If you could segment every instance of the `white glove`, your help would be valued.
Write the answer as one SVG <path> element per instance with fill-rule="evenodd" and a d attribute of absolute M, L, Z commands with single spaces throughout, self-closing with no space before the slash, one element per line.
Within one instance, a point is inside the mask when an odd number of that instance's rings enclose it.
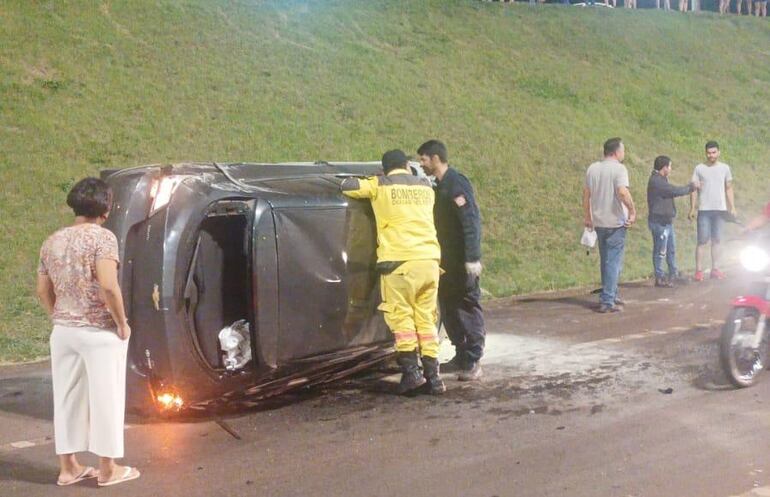
<path fill-rule="evenodd" d="M 476 261 L 472 262 L 465 262 L 465 269 L 467 274 L 475 277 L 479 277 L 482 271 L 482 265 L 480 261 Z"/>

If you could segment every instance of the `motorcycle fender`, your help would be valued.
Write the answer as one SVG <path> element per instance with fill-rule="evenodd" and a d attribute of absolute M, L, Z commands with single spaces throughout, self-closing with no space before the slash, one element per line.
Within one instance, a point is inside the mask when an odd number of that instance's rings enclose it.
<path fill-rule="evenodd" d="M 759 296 L 753 295 L 749 295 L 745 296 L 737 296 L 732 302 L 732 307 L 743 307 L 756 309 L 760 314 L 765 315 L 770 314 L 770 302 Z"/>

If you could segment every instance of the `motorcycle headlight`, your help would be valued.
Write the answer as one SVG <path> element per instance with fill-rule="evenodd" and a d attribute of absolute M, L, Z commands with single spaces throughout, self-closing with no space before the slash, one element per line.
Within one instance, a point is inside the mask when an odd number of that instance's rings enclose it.
<path fill-rule="evenodd" d="M 756 246 L 750 246 L 743 249 L 740 254 L 740 262 L 745 269 L 752 272 L 760 272 L 766 269 L 770 261 L 770 257 L 766 251 Z"/>

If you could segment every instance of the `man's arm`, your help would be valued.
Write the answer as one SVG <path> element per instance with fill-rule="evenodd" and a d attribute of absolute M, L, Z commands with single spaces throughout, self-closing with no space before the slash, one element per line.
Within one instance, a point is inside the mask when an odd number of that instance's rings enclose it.
<path fill-rule="evenodd" d="M 628 212 L 628 218 L 625 223 L 626 227 L 630 226 L 635 223 L 636 219 L 636 211 L 634 203 L 630 192 L 628 188 L 623 186 L 617 188 L 617 192 L 618 197 L 623 205 L 627 208 Z"/>
<path fill-rule="evenodd" d="M 743 230 L 743 235 L 747 233 L 760 228 L 770 223 L 770 202 L 765 207 L 760 215 L 754 218 L 745 226 Z"/>
<path fill-rule="evenodd" d="M 359 178 L 347 178 L 341 183 L 340 188 L 343 194 L 351 198 L 364 199 L 373 199 L 376 195 L 378 181 L 376 177 L 363 179 Z"/>
<path fill-rule="evenodd" d="M 698 190 L 693 190 L 690 194 L 690 210 L 687 218 L 691 221 L 695 219 L 696 215 L 696 211 L 698 203 Z"/>
<path fill-rule="evenodd" d="M 465 177 L 459 176 L 457 185 L 453 190 L 453 201 L 457 211 L 457 215 L 462 228 L 466 263 L 476 263 L 480 261 L 481 257 L 481 226 L 478 206 L 476 203 L 471 184 Z"/>
<path fill-rule="evenodd" d="M 590 229 L 593 229 L 590 200 L 591 195 L 590 190 L 587 186 L 584 186 L 583 193 L 583 204 L 584 222 L 584 226 Z"/>
<path fill-rule="evenodd" d="M 687 217 L 692 222 L 696 217 L 699 197 L 698 195 L 701 183 L 700 184 L 701 179 L 698 173 L 699 166 L 696 166 L 691 179 L 691 182 L 695 184 L 698 188 L 694 189 L 690 194 L 690 209 Z"/>
<path fill-rule="evenodd" d="M 727 181 L 725 186 L 725 190 L 728 210 L 733 216 L 737 215 L 737 211 L 735 207 L 734 200 L 734 192 L 733 188 L 732 181 Z"/>
<path fill-rule="evenodd" d="M 47 274 L 37 274 L 36 292 L 40 303 L 49 316 L 53 313 L 56 297 L 53 288 L 53 284 L 50 278 Z"/>
<path fill-rule="evenodd" d="M 760 215 L 751 220 L 745 227 L 743 231 L 747 232 L 755 230 L 764 226 L 770 222 L 770 218 L 764 215 Z"/>
<path fill-rule="evenodd" d="M 681 187 L 678 187 L 666 182 L 660 186 L 660 193 L 661 197 L 666 198 L 673 198 L 690 194 L 695 190 L 695 186 L 693 182 L 689 184 Z"/>

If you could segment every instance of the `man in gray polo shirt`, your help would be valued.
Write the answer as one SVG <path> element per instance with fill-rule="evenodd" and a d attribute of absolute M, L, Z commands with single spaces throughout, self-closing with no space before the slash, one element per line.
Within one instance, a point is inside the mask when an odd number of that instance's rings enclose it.
<path fill-rule="evenodd" d="M 703 268 L 707 245 L 711 243 L 711 254 L 712 264 L 710 274 L 711 279 L 723 279 L 726 275 L 717 267 L 721 253 L 721 238 L 725 217 L 728 213 L 734 217 L 736 213 L 732 183 L 733 179 L 729 165 L 719 161 L 720 153 L 719 146 L 716 141 L 710 141 L 705 145 L 706 157 L 706 163 L 701 163 L 696 166 L 691 180 L 700 185 L 700 191 L 695 190 L 691 193 L 690 202 L 691 207 L 688 219 L 695 219 L 697 205 L 697 236 L 695 281 L 703 281 L 704 277 Z"/>
<path fill-rule="evenodd" d="M 584 223 L 585 227 L 596 230 L 600 256 L 600 265 L 602 285 L 600 313 L 617 312 L 621 310 L 617 293 L 620 274 L 622 270 L 626 229 L 636 221 L 636 210 L 629 189 L 628 171 L 622 163 L 624 156 L 624 144 L 620 138 L 611 138 L 604 143 L 604 160 L 591 164 L 587 170 L 583 196 Z"/>

